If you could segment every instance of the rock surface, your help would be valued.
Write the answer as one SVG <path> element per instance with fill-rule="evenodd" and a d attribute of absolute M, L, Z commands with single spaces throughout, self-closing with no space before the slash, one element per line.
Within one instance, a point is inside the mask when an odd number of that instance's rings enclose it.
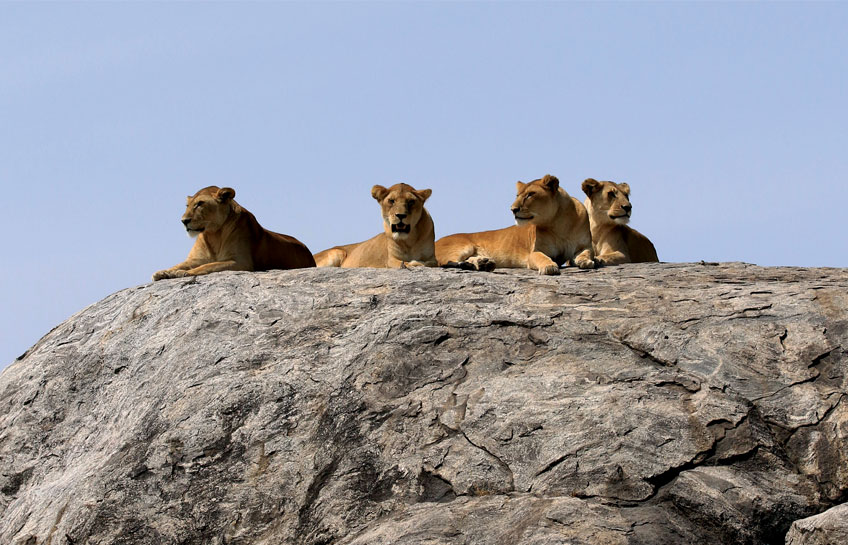
<path fill-rule="evenodd" d="M 794 522 L 791 527 L 786 539 L 786 545 L 837 545 L 848 544 L 848 504 L 842 504 L 821 514 Z"/>
<path fill-rule="evenodd" d="M 638 264 L 543 277 L 522 270 L 479 273 L 450 270 L 315 270 L 233 273 L 164 281 L 121 291 L 87 308 L 52 331 L 0 375 L 0 543 L 17 545 L 114 544 L 309 544 L 499 545 L 712 543 L 782 544 L 791 523 L 848 500 L 848 270 L 771 268 L 732 264 Z"/>

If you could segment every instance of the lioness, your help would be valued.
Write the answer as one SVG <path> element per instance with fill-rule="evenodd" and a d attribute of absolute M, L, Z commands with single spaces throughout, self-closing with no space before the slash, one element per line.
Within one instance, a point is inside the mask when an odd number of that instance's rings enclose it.
<path fill-rule="evenodd" d="M 388 268 L 400 268 L 404 266 L 436 266 L 434 243 L 434 225 L 431 217 L 424 207 L 424 203 L 432 193 L 431 189 L 417 190 L 407 184 L 399 183 L 387 188 L 376 184 L 371 191 L 372 197 L 380 203 L 384 227 L 384 232 L 363 242 L 334 247 L 315 254 L 315 261 L 319 267 L 327 266 L 348 268 L 361 267 Z"/>
<path fill-rule="evenodd" d="M 447 266 L 458 265 L 463 268 L 466 262 L 478 270 L 492 270 L 494 266 L 508 268 L 530 268 L 547 275 L 559 274 L 559 266 L 569 261 L 584 269 L 594 268 L 594 263 L 588 215 L 583 205 L 559 186 L 559 180 L 550 174 L 529 183 L 517 182 L 517 197 L 511 207 L 517 225 L 502 229 L 475 233 L 462 233 L 443 237 L 436 242 L 436 255 L 440 265 Z"/>
<path fill-rule="evenodd" d="M 193 196 L 187 197 L 187 206 L 181 220 L 190 236 L 197 239 L 185 261 L 168 269 L 153 273 L 153 280 L 199 275 L 228 270 L 259 271 L 274 269 L 289 269 L 315 266 L 312 254 L 305 245 L 293 237 L 265 230 L 257 221 L 254 215 L 234 201 L 235 192 L 232 188 L 212 186 L 200 190 Z"/>
<path fill-rule="evenodd" d="M 597 262 L 602 265 L 614 265 L 632 262 L 659 262 L 655 248 L 649 239 L 628 225 L 632 208 L 630 201 L 630 188 L 628 184 L 608 181 L 600 181 L 590 178 L 583 181 L 582 188 L 587 196 L 585 206 L 589 214 L 593 245 Z"/>

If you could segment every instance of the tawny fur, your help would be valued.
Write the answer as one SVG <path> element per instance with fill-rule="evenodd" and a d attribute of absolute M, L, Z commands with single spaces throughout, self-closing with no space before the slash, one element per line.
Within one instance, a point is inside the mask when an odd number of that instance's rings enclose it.
<path fill-rule="evenodd" d="M 423 266 L 436 266 L 434 243 L 435 237 L 433 220 L 423 205 L 433 192 L 429 189 L 417 190 L 406 184 L 400 183 L 387 188 L 376 184 L 372 189 L 371 195 L 380 205 L 384 231 L 372 238 L 363 242 L 337 246 L 315 254 L 315 260 L 318 267 L 332 267 L 355 268 L 359 267 L 392 268 Z"/>
<path fill-rule="evenodd" d="M 311 267 L 315 266 L 312 254 L 305 245 L 293 237 L 269 231 L 260 226 L 254 215 L 234 201 L 235 191 L 230 188 L 221 188 L 210 186 L 187 198 L 187 207 L 182 219 L 186 229 L 196 240 L 185 261 L 169 269 L 161 270 L 153 274 L 153 280 L 199 275 L 228 270 L 257 271 Z"/>
<path fill-rule="evenodd" d="M 497 230 L 449 235 L 436 241 L 436 255 L 440 265 L 468 262 L 477 270 L 490 270 L 494 266 L 504 268 L 529 268 L 548 275 L 559 274 L 560 265 L 570 263 L 582 268 L 594 268 L 594 261 L 588 215 L 583 205 L 560 187 L 558 179 L 550 174 L 526 184 L 517 182 L 517 198 L 511 206 L 517 225 Z"/>
<path fill-rule="evenodd" d="M 583 181 L 582 188 L 586 196 L 585 206 L 589 214 L 595 259 L 601 265 L 616 265 L 625 263 L 658 262 L 658 257 L 654 246 L 648 238 L 626 224 L 630 221 L 632 206 L 630 200 L 630 188 L 628 184 L 608 181 L 600 181 L 590 178 Z"/>

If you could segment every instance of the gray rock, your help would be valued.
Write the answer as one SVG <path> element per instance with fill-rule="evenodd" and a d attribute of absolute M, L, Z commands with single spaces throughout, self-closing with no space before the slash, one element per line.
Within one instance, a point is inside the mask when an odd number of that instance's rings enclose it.
<path fill-rule="evenodd" d="M 121 291 L 83 310 L 52 331 L 0 376 L 0 544 L 384 544 L 425 545 L 539 544 L 782 543 L 791 523 L 845 501 L 848 491 L 848 270 L 837 269 L 766 268 L 734 264 L 637 264 L 545 277 L 519 270 L 484 273 L 419 268 L 410 270 L 332 269 L 221 274 L 163 281 Z"/>
<path fill-rule="evenodd" d="M 786 539 L 786 545 L 842 545 L 848 543 L 848 504 L 842 504 L 818 515 L 796 521 L 792 525 Z"/>

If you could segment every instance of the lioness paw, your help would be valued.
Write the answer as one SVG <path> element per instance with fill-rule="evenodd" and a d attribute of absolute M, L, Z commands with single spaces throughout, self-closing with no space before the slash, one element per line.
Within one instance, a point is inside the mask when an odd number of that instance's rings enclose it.
<path fill-rule="evenodd" d="M 492 272 L 496 267 L 496 263 L 492 260 L 488 258 L 480 256 L 468 258 L 468 262 L 472 264 L 474 268 L 478 271 L 488 272 Z"/>
<path fill-rule="evenodd" d="M 542 275 L 560 275 L 560 270 L 558 265 L 554 263 L 543 267 L 539 268 L 538 272 Z"/>
<path fill-rule="evenodd" d="M 476 264 L 478 271 L 490 272 L 494 271 L 496 267 L 496 263 L 494 261 L 487 258 L 481 258 Z"/>
<path fill-rule="evenodd" d="M 574 263 L 581 269 L 593 269 L 596 265 L 596 261 L 592 259 L 584 258 L 577 258 Z"/>
<path fill-rule="evenodd" d="M 153 278 L 154 281 L 165 279 L 177 278 L 182 277 L 188 276 L 188 272 L 185 270 L 173 270 L 170 269 L 166 270 L 161 270 L 154 273 Z"/>

